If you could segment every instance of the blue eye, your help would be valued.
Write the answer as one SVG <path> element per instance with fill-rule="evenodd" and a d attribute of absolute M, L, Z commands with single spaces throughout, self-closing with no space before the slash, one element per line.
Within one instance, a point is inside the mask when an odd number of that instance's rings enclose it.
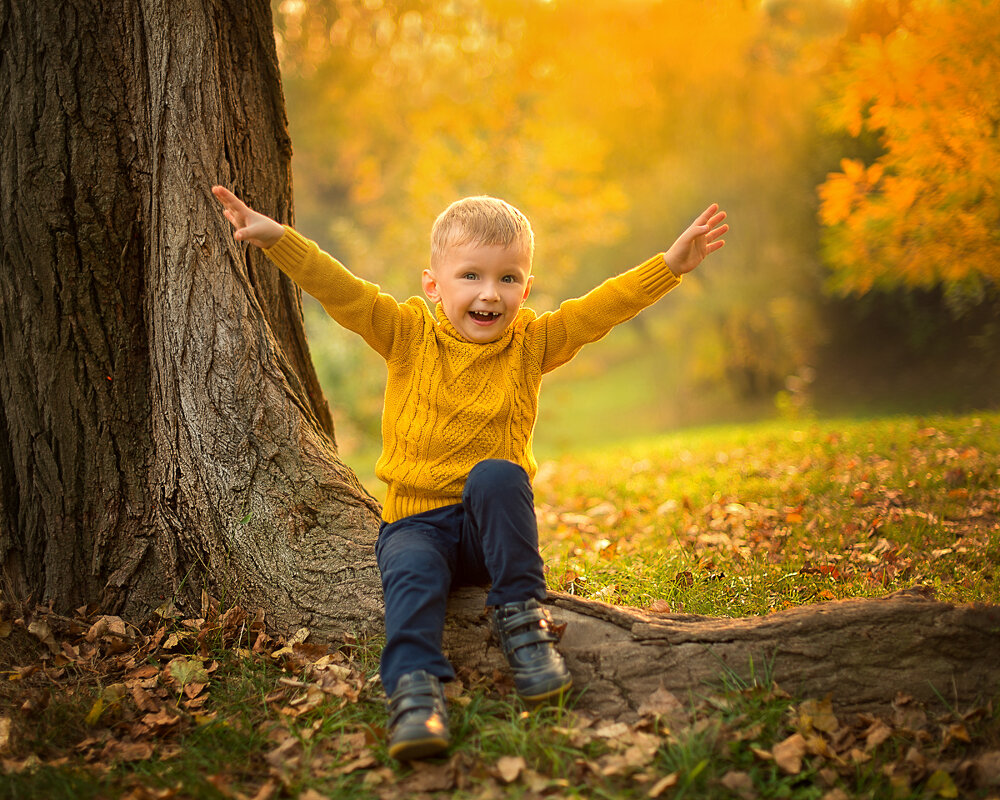
<path fill-rule="evenodd" d="M 463 274 L 463 279 L 473 280 L 477 279 L 477 275 L 474 273 L 469 273 Z"/>

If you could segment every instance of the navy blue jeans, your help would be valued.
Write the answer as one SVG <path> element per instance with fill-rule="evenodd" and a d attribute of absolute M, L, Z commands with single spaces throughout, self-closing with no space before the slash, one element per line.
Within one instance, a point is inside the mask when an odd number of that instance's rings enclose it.
<path fill-rule="evenodd" d="M 454 679 L 454 672 L 441 647 L 448 593 L 455 586 L 492 584 L 486 601 L 489 606 L 545 597 L 545 585 L 530 481 L 524 468 L 505 460 L 484 460 L 474 467 L 467 478 L 461 503 L 414 515 L 381 526 L 375 550 L 384 592 L 386 641 L 381 660 L 381 679 L 387 695 L 391 695 L 400 676 L 421 668 L 445 681 Z"/>

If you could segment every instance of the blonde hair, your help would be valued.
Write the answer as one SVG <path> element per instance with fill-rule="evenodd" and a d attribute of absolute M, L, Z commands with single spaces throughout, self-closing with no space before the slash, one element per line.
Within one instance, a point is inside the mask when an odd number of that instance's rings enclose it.
<path fill-rule="evenodd" d="M 454 202 L 438 216 L 431 230 L 431 266 L 435 265 L 443 253 L 449 248 L 473 243 L 486 246 L 514 247 L 527 256 L 529 265 L 533 259 L 534 237 L 530 223 L 524 214 L 506 201 L 488 196 L 472 196 Z"/>

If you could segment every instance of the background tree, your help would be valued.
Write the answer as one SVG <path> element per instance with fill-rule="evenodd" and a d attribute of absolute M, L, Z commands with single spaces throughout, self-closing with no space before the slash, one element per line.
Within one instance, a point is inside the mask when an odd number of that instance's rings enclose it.
<path fill-rule="evenodd" d="M 297 289 L 259 256 L 237 248 L 208 188 L 219 181 L 278 219 L 290 220 L 290 152 L 269 8 L 265 2 L 204 3 L 137 0 L 106 9 L 89 2 L 4 2 L 0 6 L 0 332 L 0 562 L 8 591 L 65 609 L 100 598 L 108 610 L 136 613 L 207 590 L 224 599 L 267 608 L 276 625 L 312 624 L 320 630 L 365 629 L 379 620 L 380 598 L 372 547 L 379 508 L 337 458 L 331 418 L 310 364 Z"/>
<path fill-rule="evenodd" d="M 844 159 L 841 172 L 831 174 L 821 188 L 826 260 L 832 268 L 837 290 L 862 294 L 873 288 L 942 288 L 957 300 L 978 302 L 1000 277 L 1000 203 L 994 181 L 1000 167 L 1000 88 L 992 77 L 1000 70 L 1000 11 L 986 0 L 922 0 L 911 4 L 886 36 L 868 35 L 850 49 L 834 81 L 835 95 L 827 110 L 828 121 L 857 138 L 870 131 L 883 148 L 873 160 Z"/>

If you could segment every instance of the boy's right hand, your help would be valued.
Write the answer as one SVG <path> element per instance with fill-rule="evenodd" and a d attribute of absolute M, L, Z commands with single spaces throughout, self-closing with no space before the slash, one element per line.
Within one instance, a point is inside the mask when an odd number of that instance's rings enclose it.
<path fill-rule="evenodd" d="M 234 194 L 225 187 L 217 185 L 212 188 L 212 192 L 224 208 L 224 215 L 234 227 L 234 240 L 247 242 L 261 248 L 269 248 L 276 244 L 285 232 L 283 226 L 274 220 L 253 210 L 245 204 Z"/>

